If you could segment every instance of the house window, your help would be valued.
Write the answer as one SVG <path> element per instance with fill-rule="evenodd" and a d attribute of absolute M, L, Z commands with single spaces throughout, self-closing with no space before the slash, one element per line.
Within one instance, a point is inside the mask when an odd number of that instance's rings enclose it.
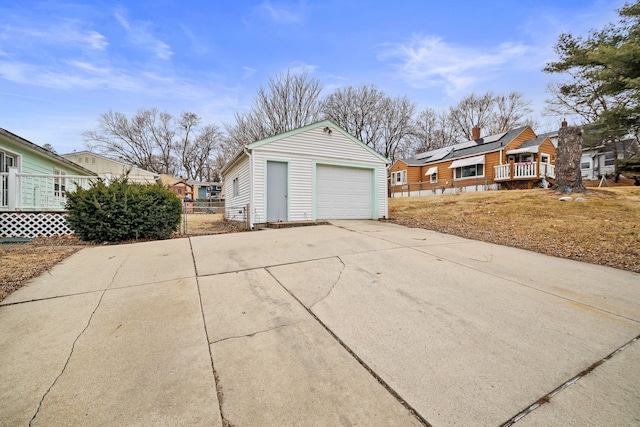
<path fill-rule="evenodd" d="M 581 165 L 581 169 L 590 169 L 590 162 L 582 162 Z"/>
<path fill-rule="evenodd" d="M 8 172 L 9 168 L 12 167 L 16 167 L 17 165 L 17 156 L 14 156 L 9 153 L 2 151 L 0 151 L 0 172 Z"/>
<path fill-rule="evenodd" d="M 233 196 L 235 197 L 239 196 L 239 180 L 237 176 L 236 178 L 234 178 L 232 182 L 233 192 Z"/>
<path fill-rule="evenodd" d="M 399 171 L 392 173 L 392 184 L 396 185 L 405 184 L 407 181 L 407 172 L 408 171 L 404 170 L 403 171 Z"/>
<path fill-rule="evenodd" d="M 436 172 L 430 175 L 430 183 L 437 183 L 438 179 L 438 173 L 436 170 Z"/>
<path fill-rule="evenodd" d="M 549 164 L 550 162 L 550 156 L 547 154 L 541 154 L 540 157 L 540 161 L 541 163 L 545 163 Z"/>
<path fill-rule="evenodd" d="M 606 153 L 605 156 L 605 160 L 604 165 L 607 166 L 611 166 L 615 164 L 615 158 L 614 153 Z"/>
<path fill-rule="evenodd" d="M 480 177 L 484 176 L 484 164 L 475 164 L 477 165 L 472 165 L 460 167 L 455 169 L 455 179 L 462 179 L 474 177 Z"/>
<path fill-rule="evenodd" d="M 64 197 L 66 189 L 66 178 L 63 176 L 67 173 L 61 170 L 54 169 L 54 197 Z"/>

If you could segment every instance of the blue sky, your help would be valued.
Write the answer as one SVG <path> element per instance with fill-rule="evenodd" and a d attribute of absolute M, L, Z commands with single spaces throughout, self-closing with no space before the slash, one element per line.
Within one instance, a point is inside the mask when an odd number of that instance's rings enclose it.
<path fill-rule="evenodd" d="M 421 0 L 367 1 L 362 0 L 312 1 L 241 0 L 233 1 L 148 0 L 128 1 L 58 1 L 0 0 L 0 126 L 38 144 L 51 143 L 60 154 L 83 149 L 82 131 L 97 129 L 99 115 L 110 110 L 133 115 L 139 108 L 154 108 L 174 114 L 189 110 L 201 116 L 205 124 L 233 123 L 233 113 L 248 110 L 257 88 L 267 83 L 268 77 L 291 70 L 305 70 L 322 82 L 325 95 L 340 87 L 374 84 L 390 96 L 408 96 L 419 108 L 447 108 L 469 94 L 522 92 L 531 102 L 537 116 L 543 111 L 546 84 L 556 77 L 541 72 L 546 62 L 556 59 L 553 48 L 561 32 L 583 35 L 618 19 L 616 10 L 624 5 L 624 0 L 450 1 Z M 561 119 L 540 117 L 540 132 L 553 129 Z"/>

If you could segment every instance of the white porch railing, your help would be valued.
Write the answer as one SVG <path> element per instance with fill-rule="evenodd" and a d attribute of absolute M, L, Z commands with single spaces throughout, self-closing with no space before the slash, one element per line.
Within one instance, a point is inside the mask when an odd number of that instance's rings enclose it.
<path fill-rule="evenodd" d="M 16 169 L 11 168 L 8 173 L 0 173 L 0 210 L 7 211 L 65 211 L 66 191 L 74 191 L 77 187 L 88 188 L 92 180 L 98 179 L 94 176 L 32 174 L 18 173 Z"/>
<path fill-rule="evenodd" d="M 555 179 L 555 166 L 547 163 L 540 163 L 540 176 L 542 177 L 546 177 Z"/>
<path fill-rule="evenodd" d="M 547 163 L 540 163 L 540 172 L 538 176 L 538 168 L 536 162 L 522 162 L 518 163 L 513 163 L 513 169 L 510 164 L 505 164 L 494 166 L 494 180 L 526 179 L 545 178 L 543 177 L 551 178 L 555 178 L 555 166 Z"/>
<path fill-rule="evenodd" d="M 514 163 L 514 179 L 523 178 L 537 178 L 537 163 L 533 162 L 522 162 L 520 163 Z"/>
<path fill-rule="evenodd" d="M 494 180 L 506 180 L 510 179 L 510 164 L 501 164 L 503 165 L 498 165 L 494 167 Z"/>

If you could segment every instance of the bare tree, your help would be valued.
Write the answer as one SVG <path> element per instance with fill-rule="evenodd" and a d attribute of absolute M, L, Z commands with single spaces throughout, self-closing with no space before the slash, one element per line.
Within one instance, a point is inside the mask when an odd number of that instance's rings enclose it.
<path fill-rule="evenodd" d="M 415 105 L 406 96 L 394 98 L 389 97 L 373 85 L 363 85 L 358 87 L 349 87 L 337 90 L 325 99 L 322 110 L 326 118 L 330 119 L 342 128 L 389 159 L 393 162 L 398 155 L 403 155 L 410 151 L 413 128 L 413 117 L 415 110 Z"/>
<path fill-rule="evenodd" d="M 216 150 L 222 138 L 222 134 L 217 126 L 209 125 L 201 129 L 198 127 L 201 121 L 200 117 L 193 113 L 185 112 L 176 120 L 176 125 L 179 130 L 178 135 L 180 138 L 176 145 L 176 150 L 179 154 L 182 170 L 185 172 L 188 179 L 206 180 L 211 173 L 208 169 L 210 163 L 210 159 L 216 155 Z"/>
<path fill-rule="evenodd" d="M 101 115 L 99 129 L 83 133 L 86 145 L 91 149 L 112 158 L 117 158 L 129 164 L 158 173 L 164 173 L 172 175 L 184 175 L 188 178 L 202 180 L 208 172 L 206 168 L 210 158 L 217 155 L 216 150 L 222 138 L 222 134 L 216 126 L 199 127 L 201 119 L 194 113 L 185 112 L 176 120 L 169 113 L 160 112 L 156 109 L 141 109 L 130 119 L 122 113 L 110 111 Z"/>
<path fill-rule="evenodd" d="M 507 95 L 494 95 L 492 91 L 480 96 L 473 94 L 465 96 L 457 106 L 450 108 L 449 115 L 455 133 L 459 140 L 472 140 L 472 129 L 476 127 L 480 128 L 484 134 L 493 134 L 506 131 L 516 127 L 535 124 L 528 116 L 533 111 L 530 107 L 531 102 L 524 99 L 523 94 L 514 91 Z"/>
<path fill-rule="evenodd" d="M 173 173 L 172 165 L 166 155 L 172 151 L 173 145 L 173 135 L 165 129 L 169 126 L 170 116 L 165 113 L 160 113 L 155 109 L 141 109 L 130 119 L 122 113 L 110 111 L 100 115 L 98 131 L 88 131 L 83 133 L 84 140 L 88 148 L 111 157 L 122 159 L 126 163 L 145 169 L 159 173 Z M 158 126 L 155 121 L 161 122 Z"/>
<path fill-rule="evenodd" d="M 235 124 L 225 124 L 225 128 L 229 145 L 236 147 L 304 126 L 314 122 L 320 119 L 321 109 L 320 94 L 322 89 L 319 79 L 311 78 L 306 71 L 299 74 L 293 74 L 289 70 L 284 74 L 270 78 L 267 87 L 260 87 L 253 103 L 251 110 L 246 113 L 235 113 Z"/>
<path fill-rule="evenodd" d="M 377 89 L 374 85 L 363 85 L 356 87 L 349 87 L 337 90 L 328 96 L 324 101 L 322 110 L 326 118 L 330 119 L 343 129 L 358 139 L 371 147 L 376 148 L 377 142 L 380 138 L 381 124 L 379 120 L 381 116 L 380 111 L 385 94 Z"/>
<path fill-rule="evenodd" d="M 386 97 L 382 100 L 379 111 L 380 115 L 380 139 L 378 143 L 377 151 L 381 153 L 393 163 L 400 156 L 410 155 L 411 145 L 411 138 L 414 133 L 414 124 L 413 117 L 415 110 L 415 105 L 406 97 L 390 98 Z"/>
<path fill-rule="evenodd" d="M 510 129 L 525 125 L 532 125 L 533 121 L 526 118 L 533 110 L 530 107 L 531 101 L 524 99 L 524 95 L 519 92 L 512 92 L 507 95 L 500 95 L 494 96 L 494 112 L 487 131 L 488 135 L 507 131 Z"/>
<path fill-rule="evenodd" d="M 492 91 L 480 96 L 473 94 L 465 96 L 455 107 L 450 107 L 449 114 L 455 133 L 460 140 L 472 140 L 472 128 L 477 127 L 481 129 L 487 129 L 492 121 L 494 112 L 495 100 Z"/>
<path fill-rule="evenodd" d="M 455 138 L 451 122 L 446 111 L 442 110 L 438 111 L 428 108 L 418 114 L 414 123 L 414 129 L 411 150 L 415 153 L 424 152 L 452 145 L 457 142 Z"/>

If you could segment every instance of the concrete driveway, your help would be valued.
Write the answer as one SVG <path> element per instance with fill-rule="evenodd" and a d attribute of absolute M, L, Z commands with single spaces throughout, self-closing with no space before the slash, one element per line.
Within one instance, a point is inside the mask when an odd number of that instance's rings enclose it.
<path fill-rule="evenodd" d="M 640 425 L 640 275 L 381 222 L 336 220 L 333 225 L 295 228 L 84 249 L 0 303 L 0 426 L 113 425 L 152 426 L 397 426 L 401 425 L 464 426 L 603 426 Z"/>

